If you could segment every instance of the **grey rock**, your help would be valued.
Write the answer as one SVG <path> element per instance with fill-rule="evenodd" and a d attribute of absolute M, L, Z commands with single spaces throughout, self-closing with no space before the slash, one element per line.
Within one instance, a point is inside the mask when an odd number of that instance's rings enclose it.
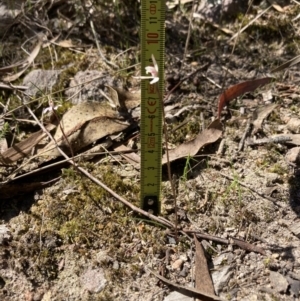
<path fill-rule="evenodd" d="M 214 266 L 221 265 L 225 263 L 231 263 L 233 260 L 234 256 L 232 252 L 225 252 L 227 253 L 223 253 L 213 259 L 213 262 Z"/>
<path fill-rule="evenodd" d="M 288 281 L 287 280 L 284 276 L 277 272 L 270 271 L 270 275 L 269 278 L 272 286 L 276 292 L 280 293 L 284 293 L 286 292 L 289 285 Z"/>
<path fill-rule="evenodd" d="M 215 290 L 218 295 L 222 290 L 225 287 L 232 276 L 233 274 L 232 267 L 229 265 L 227 265 L 218 270 L 213 272 L 212 274 L 212 278 L 214 285 Z"/>
<path fill-rule="evenodd" d="M 241 301 L 258 301 L 259 299 L 258 300 L 258 295 L 256 294 L 252 294 L 250 295 L 245 297 L 240 300 Z"/>
<path fill-rule="evenodd" d="M 297 298 L 299 297 L 300 287 L 300 281 L 298 280 L 296 280 L 290 277 L 286 277 L 287 280 L 290 286 L 290 293 L 296 297 Z"/>
<path fill-rule="evenodd" d="M 290 118 L 290 119 L 287 124 L 287 128 L 293 133 L 299 134 L 300 132 L 300 119 L 295 117 L 294 117 Z"/>
<path fill-rule="evenodd" d="M 295 222 L 289 225 L 288 228 L 293 234 L 299 238 L 300 238 L 300 222 L 295 221 Z"/>
<path fill-rule="evenodd" d="M 189 273 L 189 269 L 187 267 L 183 267 L 179 274 L 179 276 L 183 277 L 187 277 L 188 273 Z"/>
<path fill-rule="evenodd" d="M 104 273 L 102 269 L 98 268 L 92 269 L 94 268 L 90 268 L 80 277 L 80 281 L 83 287 L 91 293 L 98 293 L 102 291 L 105 287 L 107 281 L 105 277 Z"/>
<path fill-rule="evenodd" d="M 28 87 L 27 91 L 26 89 L 26 94 L 30 96 L 34 96 L 39 92 L 48 93 L 52 91 L 53 86 L 57 83 L 58 77 L 61 72 L 60 70 L 46 70 L 39 69 L 31 71 L 28 75 L 26 75 L 23 81 L 23 85 Z"/>
<path fill-rule="evenodd" d="M 67 97 L 71 99 L 72 104 L 78 104 L 87 101 L 103 101 L 104 97 L 102 95 L 100 91 L 105 89 L 105 85 L 109 84 L 110 85 L 112 84 L 112 80 L 109 80 L 109 74 L 95 70 L 89 70 L 85 71 L 79 71 L 74 77 L 71 81 L 69 87 L 66 92 Z"/>
<path fill-rule="evenodd" d="M 175 238 L 171 236 L 167 236 L 168 242 L 168 244 L 175 245 L 176 243 L 176 242 Z"/>
<path fill-rule="evenodd" d="M 290 149 L 285 156 L 285 159 L 290 163 L 294 163 L 294 164 L 299 162 L 300 158 L 300 148 L 298 147 L 294 147 Z"/>

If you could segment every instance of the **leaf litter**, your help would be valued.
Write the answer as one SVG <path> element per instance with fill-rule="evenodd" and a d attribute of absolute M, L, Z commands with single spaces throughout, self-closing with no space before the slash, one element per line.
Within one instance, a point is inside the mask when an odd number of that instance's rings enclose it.
<path fill-rule="evenodd" d="M 109 161 L 79 162 L 87 169 L 118 193 L 131 200 L 127 205 L 133 211 L 127 211 L 104 191 L 76 173 L 76 169 L 63 169 L 63 175 L 56 184 L 41 192 L 37 191 L 28 211 L 13 200 L 2 205 L 14 204 L 9 210 L 2 210 L 15 216 L 8 218 L 3 212 L 3 217 L 14 230 L 11 239 L 14 241 L 0 247 L 14 268 L 21 261 L 22 265 L 17 274 L 4 268 L 0 270 L 5 290 L 14 292 L 10 279 L 23 279 L 27 285 L 19 286 L 17 292 L 18 297 L 32 299 L 60 298 L 74 300 L 162 300 L 167 291 L 165 287 L 160 289 L 154 277 L 146 270 L 149 266 L 156 270 L 158 278 L 170 287 L 184 289 L 193 281 L 192 264 L 197 252 L 196 245 L 183 235 L 179 243 L 174 243 L 173 224 L 167 220 L 174 220 L 174 207 L 164 210 L 171 198 L 168 191 L 168 182 L 163 182 L 163 219 L 158 216 L 156 221 L 172 229 L 164 232 L 157 226 L 136 218 L 132 212 L 137 212 L 129 204 L 138 204 L 138 191 L 135 187 L 137 178 L 126 179 L 118 177 L 118 169 L 126 170 L 127 166 L 119 157 L 118 161 Z M 297 215 L 298 175 L 293 175 L 283 158 L 288 146 L 275 139 L 268 145 L 253 145 L 241 152 L 235 151 L 242 134 L 245 120 L 240 116 L 231 124 L 225 120 L 221 113 L 223 107 L 233 99 L 262 86 L 264 81 L 241 78 L 241 83 L 227 89 L 229 94 L 221 94 L 219 105 L 219 119 L 213 122 L 215 129 L 208 128 L 195 133 L 188 122 L 184 126 L 197 137 L 190 141 L 181 143 L 170 151 L 172 160 L 194 156 L 204 147 L 216 142 L 223 136 L 224 148 L 219 155 L 206 156 L 206 163 L 194 157 L 195 165 L 191 165 L 184 181 L 176 181 L 178 193 L 177 208 L 180 229 L 193 228 L 215 235 L 221 236 L 227 241 L 239 242 L 223 246 L 218 242 L 205 244 L 205 238 L 201 238 L 209 259 L 219 258 L 223 251 L 228 255 L 218 267 L 228 281 L 218 286 L 217 292 L 221 298 L 236 300 L 250 299 L 257 300 L 275 296 L 284 300 L 292 300 L 295 289 L 289 291 L 287 286 L 279 292 L 273 284 L 286 277 L 286 269 L 295 279 L 300 271 L 294 258 L 298 258 Z M 289 131 L 296 126 L 288 128 L 277 113 L 296 104 L 289 92 L 283 97 L 275 93 L 278 108 L 262 110 L 257 121 L 258 130 L 251 138 L 260 139 L 265 136 L 272 137 L 274 133 L 280 135 L 295 136 Z M 201 113 L 206 121 L 214 116 L 215 107 L 211 92 L 221 84 L 216 76 L 209 82 L 204 75 L 199 86 L 199 78 L 179 86 L 181 102 L 198 101 L 203 93 L 209 104 Z M 176 58 L 183 53 L 177 40 L 186 40 L 185 19 L 175 20 L 166 24 L 169 35 L 170 57 L 168 62 L 171 68 L 178 69 L 178 62 L 172 55 L 176 52 Z M 251 20 L 242 30 L 249 36 L 237 46 L 239 54 L 250 55 L 257 43 L 259 50 L 264 52 L 265 39 L 259 40 L 265 30 L 255 29 Z M 80 284 L 87 270 L 97 271 L 104 267 L 108 282 L 101 293 L 91 292 L 89 297 Z M 93 117 L 91 119 L 71 122 L 66 133 L 76 150 L 76 140 L 85 126 L 96 121 Z M 208 58 L 217 61 L 211 52 L 198 56 L 188 56 L 180 72 L 190 73 L 190 68 Z M 179 272 L 171 269 L 179 255 L 188 255 L 188 259 Z M 251 19 L 258 23 L 261 18 L 275 18 L 272 10 L 263 10 L 263 14 L 253 14 Z M 69 150 L 58 127 L 56 138 L 61 146 Z M 128 147 L 138 148 L 138 138 L 131 137 L 134 144 L 126 145 L 127 140 L 119 140 Z M 234 61 L 227 56 L 231 66 L 244 66 L 242 61 Z M 271 186 L 271 198 L 266 198 L 261 191 Z M 180 163 L 174 166 L 174 174 L 181 175 Z M 172 35 L 170 24 L 176 24 L 176 35 Z M 131 9 L 130 17 L 127 21 L 128 29 L 134 17 Z M 229 86 L 238 81 L 237 76 L 230 79 Z M 110 256 L 102 256 L 98 250 L 104 250 Z M 95 29 L 107 37 L 102 27 Z M 117 35 L 122 29 L 111 31 L 111 35 Z M 239 32 L 233 21 L 233 26 L 231 32 Z M 83 138 L 83 143 L 96 139 L 97 135 L 93 139 Z M 201 40 L 209 50 L 212 45 Z M 192 38 L 208 35 L 196 33 Z M 98 124 L 91 128 L 91 133 L 98 128 Z M 26 151 L 34 146 L 28 142 Z M 193 27 L 195 31 L 209 29 Z M 295 288 L 297 279 L 290 282 Z M 71 18 L 70 11 L 62 11 Z M 22 196 L 20 201 L 23 205 L 26 199 Z M 183 112 L 179 119 L 186 119 Z M 254 42 L 253 33 L 259 41 Z M 218 57 L 222 58 L 223 54 L 218 52 Z M 193 98 L 191 91 L 198 95 Z M 29 280 L 34 279 L 35 287 Z M 62 41 L 66 40 L 67 36 L 62 36 Z M 88 287 L 93 282 L 83 284 Z M 251 44 L 243 48 L 250 40 Z M 298 113 L 296 106 L 293 113 Z M 286 248 L 290 250 L 287 257 Z M 94 65 L 91 59 L 89 66 Z M 61 261 L 65 262 L 61 269 Z"/>

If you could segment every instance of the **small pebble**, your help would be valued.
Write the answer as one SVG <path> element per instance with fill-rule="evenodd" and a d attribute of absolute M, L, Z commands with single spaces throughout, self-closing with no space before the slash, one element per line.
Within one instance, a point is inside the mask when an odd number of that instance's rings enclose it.
<path fill-rule="evenodd" d="M 178 259 L 174 262 L 172 263 L 172 267 L 174 270 L 178 270 L 181 269 L 182 266 L 184 261 L 183 260 L 179 258 L 180 259 Z"/>

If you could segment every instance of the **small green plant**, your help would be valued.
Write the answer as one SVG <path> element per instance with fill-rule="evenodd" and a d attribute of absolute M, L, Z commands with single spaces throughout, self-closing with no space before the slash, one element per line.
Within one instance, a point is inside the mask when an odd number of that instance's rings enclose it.
<path fill-rule="evenodd" d="M 1 139 L 5 138 L 10 131 L 10 127 L 8 123 L 6 121 L 3 125 L 2 129 L 0 131 L 0 139 Z"/>
<path fill-rule="evenodd" d="M 194 159 L 190 156 L 188 156 L 186 160 L 186 163 L 184 168 L 183 175 L 181 177 L 182 181 L 185 182 L 188 180 L 188 174 L 192 169 L 190 162 L 190 161 Z"/>

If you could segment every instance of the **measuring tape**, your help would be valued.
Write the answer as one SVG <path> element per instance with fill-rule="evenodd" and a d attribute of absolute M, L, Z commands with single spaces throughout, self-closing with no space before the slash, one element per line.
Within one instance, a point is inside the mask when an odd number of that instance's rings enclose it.
<path fill-rule="evenodd" d="M 152 57 L 153 54 L 158 66 L 158 73 L 159 79 L 158 83 L 150 84 L 150 80 L 142 80 L 141 85 L 141 207 L 148 212 L 155 214 L 159 214 L 161 205 L 160 201 L 161 187 L 162 130 L 164 81 L 164 66 L 165 44 L 165 0 L 142 0 L 141 5 L 141 62 L 142 76 L 145 76 L 145 66 L 153 66 Z"/>

